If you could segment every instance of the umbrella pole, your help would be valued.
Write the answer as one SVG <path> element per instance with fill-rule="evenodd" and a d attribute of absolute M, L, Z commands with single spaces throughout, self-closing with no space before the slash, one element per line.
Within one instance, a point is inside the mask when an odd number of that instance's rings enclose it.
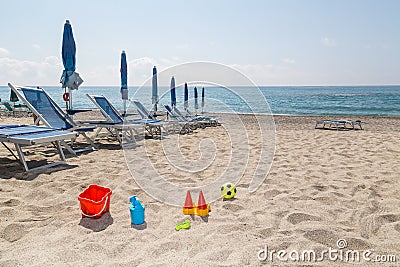
<path fill-rule="evenodd" d="M 127 116 L 126 115 L 126 101 L 124 98 L 123 102 L 124 110 L 123 117 Z"/>
<path fill-rule="evenodd" d="M 72 101 L 72 91 L 69 87 L 68 89 L 69 95 L 69 109 L 72 111 L 73 110 Z M 73 114 L 72 116 L 73 113 L 71 112 L 71 118 L 73 118 Z"/>

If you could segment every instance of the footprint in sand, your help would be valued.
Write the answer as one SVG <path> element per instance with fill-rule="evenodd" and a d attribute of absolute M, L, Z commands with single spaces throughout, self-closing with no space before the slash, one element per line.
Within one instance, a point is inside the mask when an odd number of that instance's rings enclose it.
<path fill-rule="evenodd" d="M 389 223 L 393 223 L 399 221 L 400 221 L 400 215 L 390 214 L 386 214 L 382 215 L 378 215 L 380 216 L 372 215 L 366 217 L 363 221 L 361 236 L 365 238 L 369 238 L 371 235 L 376 235 L 382 226 Z"/>
<path fill-rule="evenodd" d="M 363 184 L 358 184 L 360 185 L 355 186 L 352 191 L 351 194 L 351 196 L 353 196 L 358 192 L 366 189 L 366 186 Z"/>
<path fill-rule="evenodd" d="M 155 258 L 163 257 L 161 256 L 169 253 L 172 251 L 174 251 L 178 254 L 182 247 L 182 243 L 175 241 L 167 241 L 165 242 L 161 242 L 159 247 L 156 249 L 151 253 L 154 258 Z"/>
<path fill-rule="evenodd" d="M 229 257 L 232 253 L 233 252 L 226 249 L 221 249 L 219 250 L 214 250 L 208 254 L 211 254 L 207 256 L 207 259 L 213 262 L 225 263 L 229 258 Z"/>
<path fill-rule="evenodd" d="M 315 230 L 309 231 L 304 234 L 304 237 L 312 241 L 320 243 L 326 246 L 332 247 L 333 248 L 337 248 L 337 244 L 338 240 L 344 238 L 338 236 L 334 233 L 333 232 L 321 229 L 319 229 Z M 355 238 L 346 238 L 344 239 L 348 242 L 347 243 L 346 249 L 354 250 L 358 250 L 371 248 L 371 244 L 361 239 Z"/>
<path fill-rule="evenodd" d="M 319 185 L 316 185 L 312 186 L 312 187 L 317 190 L 322 192 L 328 190 L 328 187 L 327 186 Z"/>
<path fill-rule="evenodd" d="M 321 218 L 316 216 L 310 215 L 303 213 L 291 213 L 293 214 L 289 214 L 287 218 L 288 221 L 293 224 L 297 224 L 302 222 L 305 221 L 321 221 Z"/>
<path fill-rule="evenodd" d="M 237 212 L 243 210 L 244 208 L 243 206 L 231 203 L 227 203 L 222 206 L 223 208 L 228 210 L 232 212 Z"/>
<path fill-rule="evenodd" d="M 274 189 L 272 190 L 267 191 L 264 193 L 264 197 L 267 198 L 273 198 L 278 195 L 282 193 L 281 191 Z"/>
<path fill-rule="evenodd" d="M 258 236 L 259 236 L 264 239 L 265 239 L 273 235 L 275 231 L 274 228 L 266 228 L 258 231 Z"/>
<path fill-rule="evenodd" d="M 320 243 L 324 245 L 332 247 L 336 247 L 336 243 L 339 238 L 339 236 L 335 235 L 333 232 L 321 229 L 316 229 L 318 230 L 313 230 L 309 231 L 304 234 L 304 237 L 312 241 Z"/>
<path fill-rule="evenodd" d="M 399 223 L 395 225 L 394 228 L 394 229 L 400 233 L 400 223 Z"/>
<path fill-rule="evenodd" d="M 1 237 L 10 242 L 14 242 L 20 239 L 27 234 L 27 232 L 22 225 L 18 224 L 11 224 L 7 226 L 6 226 L 2 233 L 1 232 Z"/>
<path fill-rule="evenodd" d="M 0 207 L 12 207 L 19 206 L 21 202 L 22 201 L 20 201 L 16 199 L 10 199 L 6 201 L 5 201 L 0 204 Z"/>
<path fill-rule="evenodd" d="M 371 248 L 371 244 L 363 240 L 356 238 L 346 238 L 348 246 L 347 249 L 356 250 L 370 249 Z"/>

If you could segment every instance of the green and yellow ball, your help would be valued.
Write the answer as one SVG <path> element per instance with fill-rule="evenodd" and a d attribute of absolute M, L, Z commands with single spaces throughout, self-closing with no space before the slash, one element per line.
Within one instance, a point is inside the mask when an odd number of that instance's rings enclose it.
<path fill-rule="evenodd" d="M 236 193 L 236 186 L 234 184 L 230 183 L 225 183 L 225 184 L 221 186 L 221 194 L 224 199 L 231 199 L 235 197 Z"/>

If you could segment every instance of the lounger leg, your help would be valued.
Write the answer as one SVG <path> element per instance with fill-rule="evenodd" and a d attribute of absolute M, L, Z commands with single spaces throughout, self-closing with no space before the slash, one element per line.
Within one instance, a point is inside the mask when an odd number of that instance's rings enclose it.
<path fill-rule="evenodd" d="M 62 162 L 66 162 L 66 159 L 63 151 L 61 145 L 60 141 L 56 141 L 55 144 L 57 149 L 60 156 L 60 158 Z"/>
<path fill-rule="evenodd" d="M 29 171 L 29 169 L 26 162 L 24 155 L 20 146 L 18 145 L 20 144 L 15 144 L 15 147 L 19 156 L 20 160 L 24 167 L 25 171 Z"/>
<path fill-rule="evenodd" d="M 96 132 L 94 136 L 94 138 L 97 138 L 103 128 L 104 127 L 99 127 L 99 128 Z"/>
<path fill-rule="evenodd" d="M 70 147 L 72 146 L 70 146 L 63 140 L 62 139 L 61 143 L 68 151 L 69 153 L 75 156 L 76 156 L 76 152 Z"/>
<path fill-rule="evenodd" d="M 15 154 L 7 145 L 2 142 L 3 146 L 10 152 L 12 156 L 14 156 L 15 159 L 19 162 L 20 162 L 20 160 Z"/>
<path fill-rule="evenodd" d="M 86 134 L 87 133 L 81 133 L 84 137 L 90 144 L 93 148 L 93 149 L 97 149 L 97 147 L 94 143 Z"/>

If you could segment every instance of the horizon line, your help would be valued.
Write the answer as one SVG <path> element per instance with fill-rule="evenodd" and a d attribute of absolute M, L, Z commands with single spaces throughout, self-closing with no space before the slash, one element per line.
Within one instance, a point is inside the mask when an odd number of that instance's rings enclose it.
<path fill-rule="evenodd" d="M 367 87 L 372 86 L 400 86 L 400 82 L 399 84 L 338 84 L 332 85 L 328 84 L 306 85 L 256 85 L 256 87 L 330 87 L 351 86 L 363 86 Z M 78 88 L 89 87 L 119 87 L 122 85 L 83 85 Z M 254 85 L 226 85 L 224 86 L 245 87 L 254 87 Z M 62 87 L 59 85 L 39 85 L 39 86 L 54 87 Z M 128 89 L 130 87 L 140 87 L 144 85 L 128 85 Z M 169 87 L 169 85 L 158 85 L 158 87 Z M 25 86 L 38 86 L 36 83 L 36 85 L 29 84 L 27 85 L 22 85 Z M 215 86 L 201 86 L 204 87 L 217 87 Z M 8 85 L 1 85 L 4 87 L 8 87 Z M 151 85 L 146 85 L 146 87 L 151 87 Z M 182 85 L 177 86 L 178 87 Z"/>

